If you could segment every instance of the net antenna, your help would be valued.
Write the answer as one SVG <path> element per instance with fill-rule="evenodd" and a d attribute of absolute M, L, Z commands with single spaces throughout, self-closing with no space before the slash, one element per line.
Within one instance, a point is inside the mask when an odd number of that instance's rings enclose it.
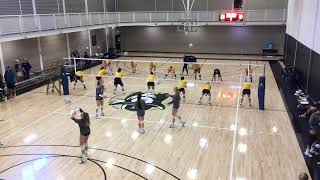
<path fill-rule="evenodd" d="M 183 14 L 181 19 L 178 19 L 178 31 L 181 31 L 186 33 L 187 34 L 190 32 L 196 32 L 198 28 L 198 22 L 196 14 L 193 15 L 192 12 L 192 10 L 194 3 L 195 0 L 180 0 L 182 1 L 185 12 Z"/>

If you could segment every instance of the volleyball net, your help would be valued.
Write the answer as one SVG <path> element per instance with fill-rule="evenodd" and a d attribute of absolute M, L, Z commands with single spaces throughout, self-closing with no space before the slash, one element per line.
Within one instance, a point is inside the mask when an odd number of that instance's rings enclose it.
<path fill-rule="evenodd" d="M 181 59 L 150 58 L 146 61 L 136 57 L 123 57 L 116 59 L 107 59 L 85 58 L 64 58 L 65 65 L 72 74 L 75 74 L 80 71 L 84 77 L 99 77 L 106 79 L 115 78 L 117 70 L 121 70 L 124 74 L 122 79 L 134 79 L 147 80 L 148 75 L 153 72 L 157 80 L 174 81 L 178 81 L 183 76 L 185 80 L 202 82 L 223 83 L 234 83 L 239 82 L 239 77 L 243 78 L 243 81 L 252 79 L 252 83 L 254 84 L 258 83 L 259 76 L 265 76 L 265 65 L 250 63 L 232 63 L 228 62 L 224 63 L 212 62 L 212 60 L 200 59 L 195 62 L 185 62 Z M 216 74 L 214 79 L 215 70 L 219 69 L 222 80 L 219 79 L 219 74 Z"/>

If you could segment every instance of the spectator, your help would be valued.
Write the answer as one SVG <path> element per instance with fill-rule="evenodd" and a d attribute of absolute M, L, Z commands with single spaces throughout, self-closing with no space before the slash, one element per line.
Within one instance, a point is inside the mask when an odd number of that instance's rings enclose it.
<path fill-rule="evenodd" d="M 23 72 L 24 80 L 30 79 L 30 72 L 32 68 L 31 64 L 27 61 L 23 60 L 25 61 L 22 63 Z"/>
<path fill-rule="evenodd" d="M 300 115 L 299 116 L 299 117 L 304 118 L 306 118 L 313 113 L 320 109 L 320 101 L 318 102 L 316 102 L 314 106 L 310 106 L 306 112 Z"/>
<path fill-rule="evenodd" d="M 23 80 L 23 75 L 21 71 L 22 70 L 21 67 L 19 60 L 16 60 L 15 65 L 15 69 L 16 77 L 17 81 L 19 81 Z"/>
<path fill-rule="evenodd" d="M 21 71 L 21 67 L 19 61 L 20 60 L 16 60 L 15 65 L 15 72 L 17 73 Z"/>
<path fill-rule="evenodd" d="M 85 60 L 85 67 L 88 68 L 90 67 L 91 61 L 89 60 Z M 90 58 L 90 57 L 87 51 L 85 51 L 84 54 L 84 58 Z"/>
<path fill-rule="evenodd" d="M 11 96 L 15 96 L 15 88 L 16 80 L 14 72 L 11 70 L 9 66 L 6 69 L 4 79 L 5 77 L 6 85 L 7 83 L 7 87 L 9 90 L 10 96 L 13 95 Z"/>
<path fill-rule="evenodd" d="M 307 144 L 307 148 L 304 154 L 309 157 L 312 157 L 311 151 L 311 147 L 313 143 L 317 140 L 318 130 L 320 126 L 320 110 L 318 110 L 312 114 L 309 119 L 308 126 L 309 124 L 309 135 Z"/>
<path fill-rule="evenodd" d="M 299 176 L 299 180 L 308 180 L 309 178 L 308 179 L 308 174 L 306 173 L 301 173 Z"/>
<path fill-rule="evenodd" d="M 3 77 L 1 73 L 0 75 L 0 101 L 6 100 L 5 91 L 5 85 L 4 87 Z"/>

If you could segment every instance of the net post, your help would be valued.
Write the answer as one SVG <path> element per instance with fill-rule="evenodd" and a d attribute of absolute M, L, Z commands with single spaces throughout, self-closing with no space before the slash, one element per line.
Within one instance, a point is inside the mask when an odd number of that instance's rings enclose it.
<path fill-rule="evenodd" d="M 73 61 L 74 59 L 74 72 L 76 75 L 77 68 L 76 59 L 74 57 Z"/>

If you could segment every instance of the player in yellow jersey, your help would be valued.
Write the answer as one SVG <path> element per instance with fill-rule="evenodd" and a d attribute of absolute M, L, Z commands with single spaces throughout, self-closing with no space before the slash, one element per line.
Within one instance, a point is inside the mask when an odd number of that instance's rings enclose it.
<path fill-rule="evenodd" d="M 102 76 L 104 76 L 108 73 L 107 72 L 103 66 L 102 66 L 99 71 L 97 76 L 96 77 L 97 80 L 101 80 Z"/>
<path fill-rule="evenodd" d="M 180 82 L 179 80 L 178 88 L 179 92 L 183 94 L 183 100 L 185 103 L 185 96 L 186 92 L 185 89 L 187 86 L 187 82 L 184 77 L 185 76 L 182 76 Z"/>
<path fill-rule="evenodd" d="M 243 89 L 241 98 L 240 103 L 240 107 L 242 107 L 244 96 L 247 95 L 248 97 L 250 109 L 252 107 L 251 100 L 251 84 L 252 83 L 248 82 L 248 80 L 245 80 L 244 84 L 243 82 Z"/>
<path fill-rule="evenodd" d="M 149 72 L 151 73 L 149 74 L 147 80 L 148 94 L 149 96 L 150 89 L 152 89 L 152 93 L 151 91 L 152 95 L 154 93 L 155 85 L 155 76 L 153 72 Z"/>
<path fill-rule="evenodd" d="M 177 75 L 176 77 L 176 70 L 175 66 L 171 65 L 170 65 L 168 69 L 167 74 L 165 74 L 165 78 L 167 78 L 168 74 L 172 74 L 172 78 L 174 76 L 176 80 Z"/>
<path fill-rule="evenodd" d="M 192 64 L 192 69 L 194 70 L 194 74 L 195 80 L 197 79 L 197 75 L 198 75 L 200 80 L 201 80 L 201 66 L 199 64 L 195 63 L 196 64 Z"/>
<path fill-rule="evenodd" d="M 211 86 L 209 82 L 206 82 L 203 86 L 202 95 L 199 101 L 199 104 L 203 103 L 202 102 L 203 97 L 205 96 L 209 96 L 209 105 L 211 105 Z"/>
<path fill-rule="evenodd" d="M 72 89 L 75 89 L 78 79 L 83 85 L 84 89 L 86 89 L 86 86 L 84 80 L 84 73 L 81 71 L 76 71 L 75 76 L 74 88 Z"/>
<path fill-rule="evenodd" d="M 152 72 L 155 73 L 157 65 L 158 64 L 153 63 L 155 62 L 150 62 L 149 68 L 151 73 Z"/>
<path fill-rule="evenodd" d="M 122 89 L 123 92 L 124 90 L 124 86 L 121 78 L 124 76 L 124 73 L 121 68 L 118 68 L 118 69 L 115 75 L 114 82 L 114 86 L 115 88 L 113 94 L 115 94 L 117 89 L 118 85 L 120 85 Z"/>
<path fill-rule="evenodd" d="M 136 73 L 137 65 L 137 63 L 133 61 L 131 61 L 130 66 L 131 64 L 132 73 Z"/>

